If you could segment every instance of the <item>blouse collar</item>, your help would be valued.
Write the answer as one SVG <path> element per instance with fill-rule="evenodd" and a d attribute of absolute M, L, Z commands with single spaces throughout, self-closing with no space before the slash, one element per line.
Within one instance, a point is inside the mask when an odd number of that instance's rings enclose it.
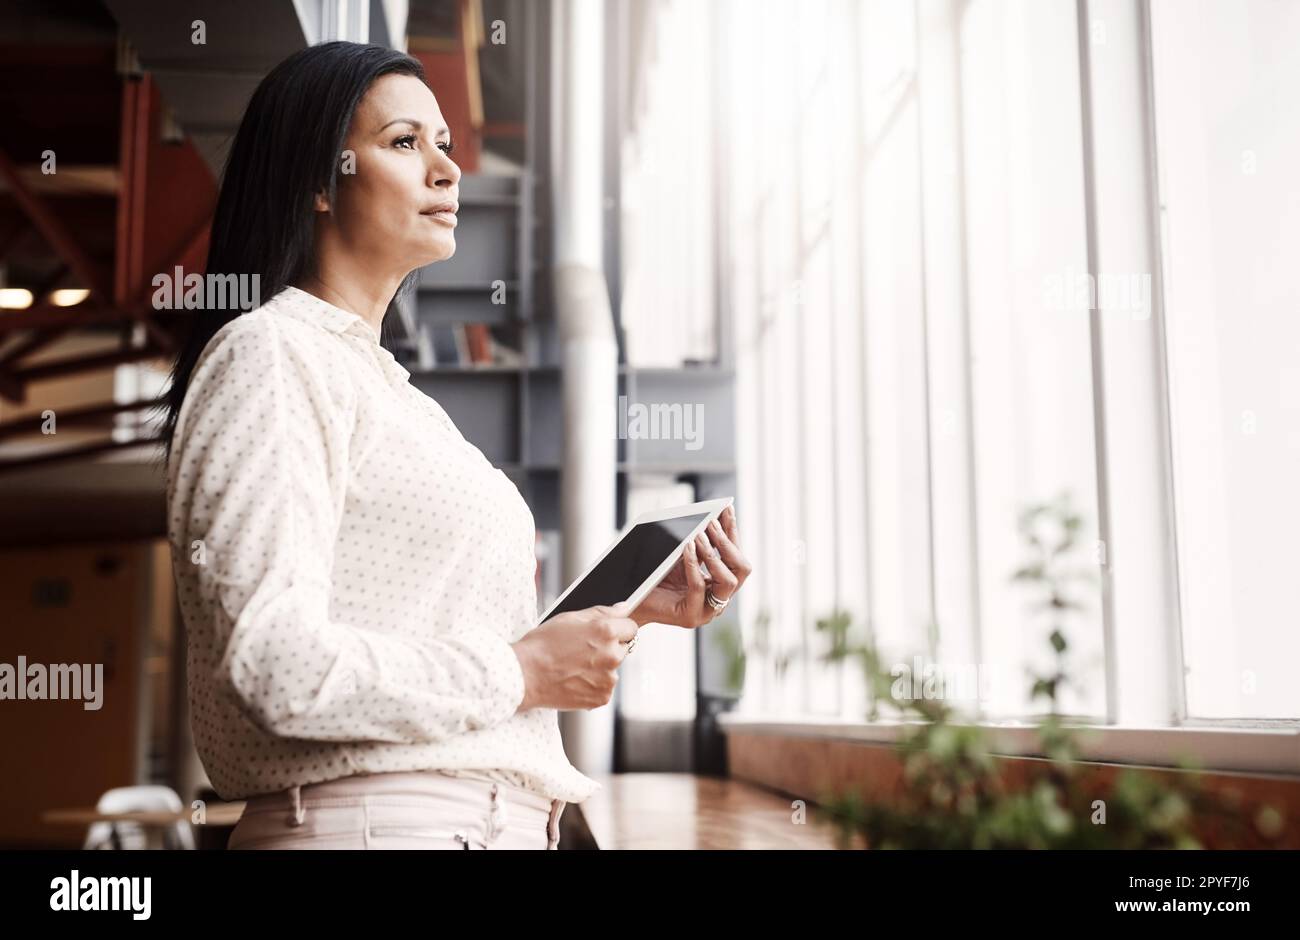
<path fill-rule="evenodd" d="M 334 305 L 316 296 L 291 285 L 287 285 L 275 299 L 280 311 L 304 322 L 309 322 L 335 333 L 353 335 L 364 339 L 389 378 L 395 383 L 407 383 L 411 373 L 398 363 L 390 351 L 381 344 L 379 336 L 366 320 L 359 315 Z"/>

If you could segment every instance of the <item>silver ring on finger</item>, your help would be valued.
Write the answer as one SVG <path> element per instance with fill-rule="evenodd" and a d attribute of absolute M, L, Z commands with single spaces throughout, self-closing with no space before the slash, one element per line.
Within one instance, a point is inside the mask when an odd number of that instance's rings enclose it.
<path fill-rule="evenodd" d="M 714 611 L 716 613 L 721 613 L 726 607 L 730 599 L 721 599 L 717 598 L 711 587 L 706 590 L 705 600 Z"/>

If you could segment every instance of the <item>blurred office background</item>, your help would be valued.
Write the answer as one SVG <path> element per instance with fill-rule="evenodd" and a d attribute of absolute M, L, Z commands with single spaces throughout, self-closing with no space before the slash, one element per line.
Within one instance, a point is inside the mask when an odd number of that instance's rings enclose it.
<path fill-rule="evenodd" d="M 518 484 L 537 518 L 539 602 L 544 608 L 628 520 L 645 510 L 733 493 L 753 577 L 723 616 L 698 632 L 654 625 L 644 633 L 609 709 L 563 716 L 569 754 L 584 771 L 736 775 L 779 789 L 788 782 L 789 739 L 876 741 L 866 680 L 857 665 L 828 656 L 837 642 L 874 643 L 889 661 L 971 667 L 999 680 L 958 703 L 970 719 L 1013 729 L 1041 715 L 1024 670 L 1050 661 L 1047 632 L 1021 571 L 1033 546 L 1018 523 L 1032 506 L 1069 506 L 1072 566 L 1082 575 L 1066 620 L 1072 682 L 1061 694 L 1068 715 L 1103 729 L 1095 759 L 1165 766 L 1188 754 L 1215 771 L 1300 775 L 1300 643 L 1287 576 L 1300 509 L 1292 480 L 1300 476 L 1300 183 L 1300 3 L 1280 0 L 549 0 L 3 0 L 0 12 L 0 662 L 104 662 L 105 706 L 0 701 L 5 770 L 0 844 L 80 844 L 86 832 L 41 821 L 50 808 L 91 805 L 111 787 L 163 784 L 187 803 L 207 790 L 186 726 L 183 633 L 173 596 L 152 411 L 186 316 L 149 303 L 155 274 L 201 270 L 224 148 L 260 76 L 295 49 L 337 37 L 392 45 L 420 56 L 453 134 L 464 177 L 457 257 L 423 271 L 416 295 L 393 303 L 383 340 L 474 443 Z M 664 419 L 631 432 L 633 412 Z"/>

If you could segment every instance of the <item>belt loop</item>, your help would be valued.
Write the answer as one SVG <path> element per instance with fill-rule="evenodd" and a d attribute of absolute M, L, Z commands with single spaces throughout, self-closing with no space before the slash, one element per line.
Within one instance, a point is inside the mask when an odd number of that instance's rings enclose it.
<path fill-rule="evenodd" d="M 488 823 L 487 842 L 494 841 L 504 828 L 506 817 L 505 807 L 501 796 L 499 783 L 493 782 L 490 789 L 491 803 Z"/>
<path fill-rule="evenodd" d="M 560 839 L 559 822 L 568 801 L 558 798 L 554 798 L 552 803 L 547 825 L 548 841 L 548 849 L 557 850 Z"/>
<path fill-rule="evenodd" d="M 294 785 L 288 790 L 293 804 L 293 813 L 290 820 L 290 825 L 297 826 L 303 825 L 305 814 L 305 808 L 302 802 L 301 791 L 301 785 Z"/>

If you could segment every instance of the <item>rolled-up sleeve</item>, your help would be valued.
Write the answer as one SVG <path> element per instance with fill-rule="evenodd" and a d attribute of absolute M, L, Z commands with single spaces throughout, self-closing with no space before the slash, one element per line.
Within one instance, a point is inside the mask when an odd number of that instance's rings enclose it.
<path fill-rule="evenodd" d="M 526 692 L 520 663 L 504 634 L 477 623 L 421 638 L 376 631 L 331 618 L 331 571 L 348 476 L 349 445 L 355 415 L 348 389 L 283 327 L 269 318 L 242 317 L 215 338 L 192 375 L 173 443 L 175 469 L 172 498 L 192 556 L 177 563 L 196 565 L 197 602 L 214 627 L 217 687 L 235 698 L 240 709 L 265 731 L 284 737 L 341 741 L 430 742 L 499 724 L 514 715 Z"/>

